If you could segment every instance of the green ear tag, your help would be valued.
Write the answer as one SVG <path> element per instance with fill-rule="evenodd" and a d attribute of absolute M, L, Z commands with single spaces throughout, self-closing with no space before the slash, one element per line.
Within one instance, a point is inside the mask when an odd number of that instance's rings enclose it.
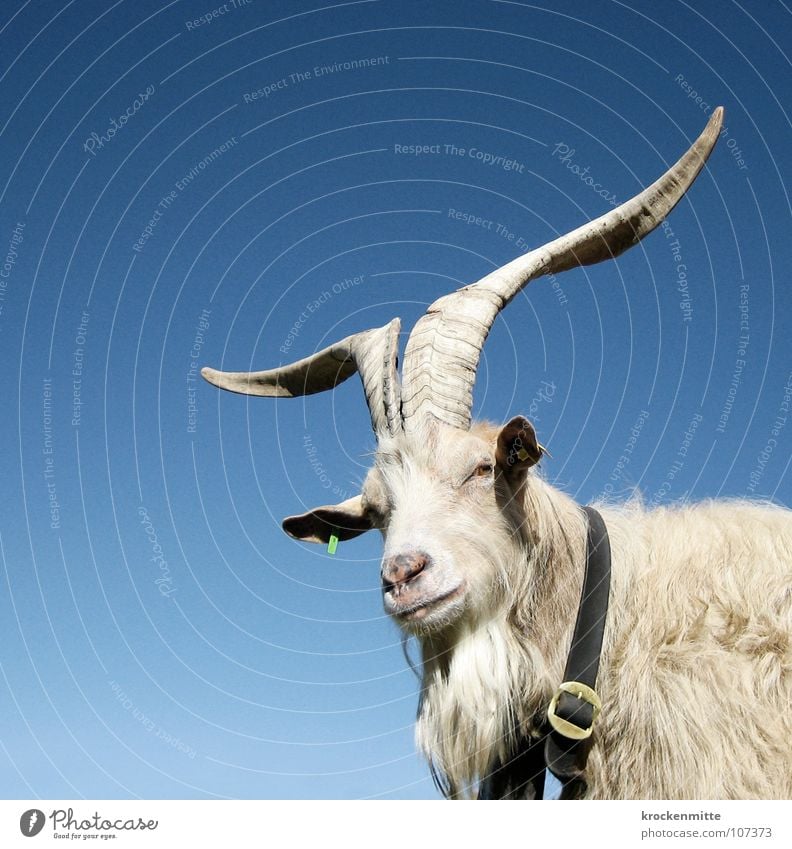
<path fill-rule="evenodd" d="M 328 544 L 327 552 L 331 555 L 335 554 L 339 540 L 339 539 L 335 534 L 331 534 Z"/>

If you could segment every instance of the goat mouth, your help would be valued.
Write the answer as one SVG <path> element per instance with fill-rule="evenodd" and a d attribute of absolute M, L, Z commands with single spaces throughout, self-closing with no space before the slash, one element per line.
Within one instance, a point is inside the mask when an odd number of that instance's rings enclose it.
<path fill-rule="evenodd" d="M 444 604 L 462 595 L 463 589 L 463 584 L 459 584 L 453 589 L 430 598 L 421 600 L 407 605 L 403 607 L 392 609 L 391 613 L 400 621 L 417 620 L 424 618 Z"/>

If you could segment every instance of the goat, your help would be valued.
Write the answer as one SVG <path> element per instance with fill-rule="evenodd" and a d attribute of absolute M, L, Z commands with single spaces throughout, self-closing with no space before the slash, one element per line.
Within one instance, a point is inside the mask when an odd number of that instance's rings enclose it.
<path fill-rule="evenodd" d="M 378 527 L 385 541 L 381 573 L 385 611 L 420 642 L 423 670 L 416 738 L 446 796 L 534 798 L 536 789 L 521 758 L 543 731 L 548 705 L 562 678 L 580 597 L 586 550 L 586 517 L 573 500 L 544 481 L 534 470 L 544 451 L 530 422 L 519 415 L 503 426 L 471 422 L 472 388 L 481 349 L 496 315 L 527 283 L 540 276 L 617 256 L 655 228 L 688 190 L 716 143 L 723 119 L 719 107 L 692 148 L 660 179 L 624 205 L 432 304 L 408 338 L 400 382 L 397 361 L 399 321 L 354 335 L 297 363 L 262 372 L 234 373 L 203 369 L 204 378 L 221 388 L 253 395 L 292 397 L 327 390 L 359 371 L 379 445 L 359 496 L 283 520 L 284 531 L 301 541 L 326 542 L 333 536 L 344 540 Z M 586 798 L 792 798 L 792 512 L 742 500 L 646 509 L 636 500 L 626 504 L 599 506 L 609 533 L 613 569 L 597 689 L 604 708 L 594 727 L 584 778 Z"/>

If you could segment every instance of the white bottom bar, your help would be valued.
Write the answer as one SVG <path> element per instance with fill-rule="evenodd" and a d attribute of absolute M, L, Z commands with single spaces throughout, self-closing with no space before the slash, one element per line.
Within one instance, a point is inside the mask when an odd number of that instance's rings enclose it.
<path fill-rule="evenodd" d="M 469 846 L 547 845 L 592 848 L 620 846 L 792 847 L 792 802 L 568 802 L 506 803 L 391 801 L 115 801 L 21 801 L 0 801 L 0 847 L 64 844 L 127 846 L 174 847 L 323 847 L 329 842 L 342 842 L 344 848 L 404 849 L 406 844 Z"/>

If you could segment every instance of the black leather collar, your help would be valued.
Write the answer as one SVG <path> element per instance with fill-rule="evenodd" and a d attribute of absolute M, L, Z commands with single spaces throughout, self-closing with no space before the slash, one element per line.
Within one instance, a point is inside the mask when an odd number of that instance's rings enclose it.
<path fill-rule="evenodd" d="M 609 598 L 611 562 L 610 545 L 606 526 L 599 512 L 588 506 L 584 506 L 588 522 L 585 571 L 578 613 L 564 675 L 564 680 L 550 705 L 547 718 L 541 718 L 536 724 L 543 730 L 539 738 L 521 738 L 508 762 L 496 765 L 481 787 L 479 799 L 544 798 L 545 768 L 554 774 L 562 786 L 560 799 L 580 798 L 586 791 L 584 772 L 592 741 L 591 731 L 598 712 L 598 698 L 595 691 Z"/>
<path fill-rule="evenodd" d="M 600 708 L 596 685 L 609 599 L 611 560 L 610 545 L 606 526 L 599 512 L 588 506 L 584 506 L 588 521 L 586 564 L 581 599 L 569 654 L 562 684 L 548 709 L 549 730 L 545 742 L 545 764 L 562 784 L 562 798 L 579 798 L 585 791 L 584 771 L 592 740 L 592 729 Z"/>

